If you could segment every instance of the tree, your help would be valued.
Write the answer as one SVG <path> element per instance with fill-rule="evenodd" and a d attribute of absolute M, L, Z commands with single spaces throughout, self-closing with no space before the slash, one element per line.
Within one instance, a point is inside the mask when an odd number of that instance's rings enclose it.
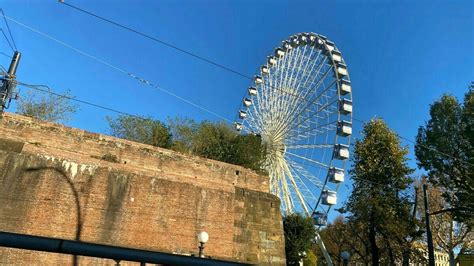
<path fill-rule="evenodd" d="M 342 251 L 346 251 L 351 250 L 349 242 L 351 241 L 350 236 L 351 231 L 348 225 L 344 220 L 344 217 L 340 215 L 341 216 L 336 217 L 334 221 L 325 228 L 320 231 L 320 235 L 325 245 L 327 251 L 331 257 L 333 262 L 339 265 L 342 263 L 341 257 L 340 255 Z"/>
<path fill-rule="evenodd" d="M 452 207 L 458 208 L 454 213 L 456 220 L 467 224 L 470 226 L 474 226 L 474 186 L 474 91 L 472 88 L 465 94 L 464 103 L 462 106 L 455 97 L 448 95 L 443 95 L 440 100 L 434 102 L 430 107 L 430 119 L 425 126 L 421 126 L 418 131 L 415 148 L 415 152 L 419 167 L 425 169 L 428 173 L 428 179 L 434 185 L 443 187 L 443 195 L 447 203 Z"/>
<path fill-rule="evenodd" d="M 172 140 L 169 128 L 166 125 L 159 121 L 151 118 L 143 118 L 121 115 L 115 118 L 107 117 L 106 118 L 109 124 L 110 129 L 113 136 L 130 140 L 159 147 L 167 148 L 171 147 L 171 142 Z"/>
<path fill-rule="evenodd" d="M 213 123 L 208 121 L 204 121 L 199 124 L 195 134 L 192 139 L 192 145 L 191 149 L 192 153 L 202 157 L 231 163 L 235 152 L 232 146 L 232 141 L 237 137 L 237 133 L 229 126 L 223 123 Z"/>
<path fill-rule="evenodd" d="M 283 223 L 285 239 L 285 248 L 287 264 L 290 265 L 297 265 L 301 259 L 301 254 L 304 252 L 308 252 L 311 247 L 315 234 L 315 229 L 311 218 L 307 217 L 304 217 L 300 214 L 294 213 L 296 214 L 290 214 L 283 217 Z"/>
<path fill-rule="evenodd" d="M 415 224 L 410 213 L 410 204 L 408 196 L 404 191 L 412 181 L 408 176 L 414 170 L 407 166 L 407 157 L 408 149 L 400 146 L 400 141 L 397 135 L 380 119 L 375 119 L 364 125 L 363 134 L 363 139 L 355 141 L 354 155 L 352 160 L 353 164 L 350 172 L 354 180 L 353 189 L 348 201 L 348 210 L 351 214 L 348 219 L 361 226 L 361 230 L 366 230 L 371 256 L 372 265 L 379 265 L 381 258 L 380 254 L 382 249 L 386 250 L 388 264 L 394 264 L 397 259 L 397 245 L 415 229 Z"/>
<path fill-rule="evenodd" d="M 193 142 L 193 140 L 198 128 L 198 124 L 193 119 L 183 118 L 176 118 L 172 119 L 168 119 L 168 122 L 170 129 L 172 135 L 173 141 L 171 148 L 173 150 L 185 153 L 191 153 Z"/>
<path fill-rule="evenodd" d="M 240 135 L 232 128 L 228 124 L 205 121 L 198 123 L 191 119 L 185 119 L 177 118 L 169 120 L 173 143 L 171 148 L 177 151 L 190 153 L 207 158 L 217 160 L 242 166 L 256 171 L 260 173 L 266 173 L 262 170 L 262 166 L 265 156 L 265 148 L 262 144 L 261 137 L 257 135 L 250 134 L 246 135 Z"/>
<path fill-rule="evenodd" d="M 71 103 L 70 101 L 72 97 L 69 90 L 62 96 L 58 96 L 51 93 L 46 93 L 40 94 L 35 91 L 27 91 L 26 94 L 19 98 L 17 106 L 17 113 L 37 119 L 52 122 L 66 122 L 71 118 L 69 117 L 78 110 L 78 106 Z"/>
<path fill-rule="evenodd" d="M 262 143 L 261 136 L 252 134 L 248 134 L 246 135 L 237 135 L 232 142 L 234 149 L 234 154 L 232 158 L 231 163 L 245 167 L 256 171 L 262 174 L 267 174 L 262 168 L 265 158 L 266 151 L 266 147 Z"/>

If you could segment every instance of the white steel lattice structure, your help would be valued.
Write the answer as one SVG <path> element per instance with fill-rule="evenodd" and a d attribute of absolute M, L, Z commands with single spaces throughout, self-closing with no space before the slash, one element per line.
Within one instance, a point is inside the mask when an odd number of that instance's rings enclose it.
<path fill-rule="evenodd" d="M 299 33 L 284 41 L 267 60 L 260 70 L 242 103 L 243 108 L 239 112 L 239 121 L 235 123 L 236 129 L 247 133 L 260 135 L 266 147 L 266 158 L 263 166 L 270 176 L 270 191 L 281 199 L 281 209 L 283 213 L 300 212 L 313 217 L 316 225 L 324 225 L 331 206 L 336 204 L 336 193 L 340 183 L 344 181 L 344 170 L 349 154 L 350 137 L 352 132 L 352 92 L 348 71 L 341 53 L 334 44 L 324 36 L 313 33 Z M 324 253 L 324 245 L 320 242 Z"/>

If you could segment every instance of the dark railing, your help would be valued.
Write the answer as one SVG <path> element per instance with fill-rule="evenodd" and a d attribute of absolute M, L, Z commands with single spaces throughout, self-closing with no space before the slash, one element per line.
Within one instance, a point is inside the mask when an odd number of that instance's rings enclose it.
<path fill-rule="evenodd" d="M 248 264 L 212 259 L 194 257 L 158 252 L 128 248 L 77 241 L 37 236 L 21 234 L 5 232 L 0 232 L 0 246 L 7 247 L 57 253 L 75 255 L 104 258 L 112 259 L 116 261 L 132 261 L 146 263 L 173 265 L 227 265 L 250 265 Z"/>

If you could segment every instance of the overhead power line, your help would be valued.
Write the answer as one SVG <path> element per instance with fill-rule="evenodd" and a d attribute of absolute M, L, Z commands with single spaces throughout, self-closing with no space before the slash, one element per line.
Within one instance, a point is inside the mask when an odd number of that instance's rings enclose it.
<path fill-rule="evenodd" d="M 13 45 L 15 48 L 14 52 L 18 50 L 14 39 L 12 34 L 7 20 L 6 21 L 6 17 L 2 8 L 0 8 L 0 10 L 4 18 L 5 23 L 7 27 L 10 37 L 13 43 Z M 3 33 L 3 30 L 2 31 Z"/>
<path fill-rule="evenodd" d="M 5 20 L 9 20 L 25 28 L 51 40 L 77 52 L 93 60 L 109 67 L 121 73 L 131 77 L 144 84 L 152 87 L 178 99 L 219 118 L 228 122 L 232 123 L 234 122 L 219 114 L 180 96 L 153 83 L 134 74 L 103 60 L 71 45 L 53 37 L 39 30 L 29 26 L 14 19 L 6 16 L 1 12 Z M 96 17 L 113 24 L 134 32 L 139 33 L 138 31 L 132 29 L 109 20 L 66 3 L 66 5 L 79 10 L 83 12 Z M 242 76 L 252 80 L 253 78 L 235 71 L 206 59 L 176 47 L 176 49 L 203 60 L 212 63 L 217 66 L 222 66 L 222 69 L 229 70 Z M 443 155 L 470 165 L 473 165 L 451 155 L 439 151 L 429 146 L 421 145 L 423 147 Z M 398 137 L 414 144 L 417 142 L 397 134 Z M 368 122 L 358 119 L 353 116 L 353 120 L 364 123 Z M 145 35 L 145 37 L 152 39 L 155 37 Z"/>
<path fill-rule="evenodd" d="M 68 48 L 93 60 L 111 68 L 119 72 L 137 80 L 142 83 L 165 93 L 180 100 L 189 104 L 221 119 L 227 121 L 231 123 L 234 122 L 227 118 L 209 109 L 191 101 L 174 93 L 159 86 L 124 69 L 116 66 L 108 62 L 86 52 L 56 38 L 16 20 L 7 16 L 3 15 L 6 19 L 11 21 L 18 25 L 36 33 Z"/>
<path fill-rule="evenodd" d="M 17 81 L 15 81 L 15 84 L 35 90 L 62 98 L 63 98 L 83 104 L 91 106 L 116 113 L 124 115 L 141 119 L 145 120 L 149 120 L 150 119 L 137 115 L 136 115 L 115 109 L 98 104 L 79 99 L 75 97 L 61 94 L 59 93 L 54 92 L 49 86 L 45 85 L 35 85 Z"/>
<path fill-rule="evenodd" d="M 14 52 L 15 50 L 10 42 L 3 29 L 1 27 L 0 30 L 2 33 L 5 39 L 9 46 L 12 50 Z"/>
<path fill-rule="evenodd" d="M 0 54 L 9 58 L 12 58 L 12 56 L 5 54 L 7 53 L 0 52 Z"/>
<path fill-rule="evenodd" d="M 151 40 L 160 44 L 176 50 L 183 53 L 205 62 L 235 74 L 242 77 L 253 80 L 253 77 L 244 74 L 240 72 L 228 67 L 209 59 L 203 57 L 194 53 L 181 48 L 152 36 L 132 28 L 111 20 L 78 7 L 62 1 L 59 3 L 61 3 L 69 7 L 99 19 L 108 23 L 126 30 Z"/>

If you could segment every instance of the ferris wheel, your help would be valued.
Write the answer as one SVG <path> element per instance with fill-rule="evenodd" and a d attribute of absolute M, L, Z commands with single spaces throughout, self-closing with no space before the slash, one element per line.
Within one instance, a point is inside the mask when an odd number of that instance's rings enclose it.
<path fill-rule="evenodd" d="M 326 225 L 327 215 L 331 207 L 337 203 L 337 191 L 340 183 L 344 181 L 344 170 L 349 154 L 350 137 L 352 133 L 352 94 L 348 70 L 341 53 L 334 44 L 324 36 L 313 33 L 299 33 L 282 42 L 281 46 L 276 48 L 274 54 L 268 57 L 266 63 L 261 66 L 260 70 L 242 103 L 242 109 L 238 111 L 239 120 L 235 124 L 236 129 L 247 133 L 260 135 L 266 148 L 266 155 L 263 166 L 270 176 L 270 191 L 281 199 L 281 211 L 286 214 L 298 212 L 311 216 L 318 226 Z"/>

